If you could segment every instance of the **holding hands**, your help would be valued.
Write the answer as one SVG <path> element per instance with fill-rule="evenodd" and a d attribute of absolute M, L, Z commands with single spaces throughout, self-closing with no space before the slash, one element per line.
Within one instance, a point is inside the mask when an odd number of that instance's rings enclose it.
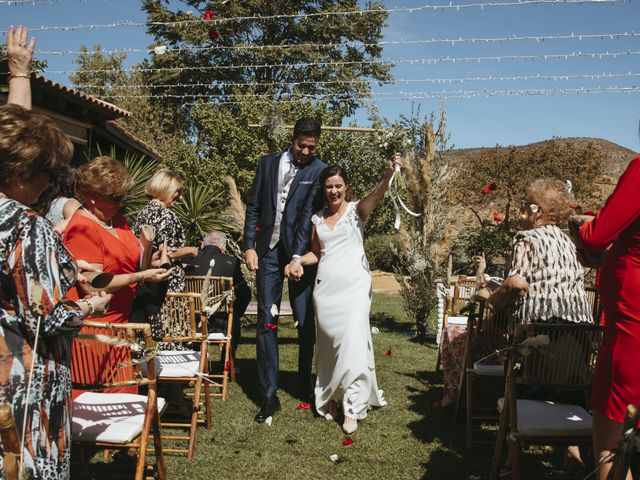
<path fill-rule="evenodd" d="M 289 264 L 285 266 L 284 274 L 287 279 L 292 279 L 297 281 L 300 280 L 304 273 L 304 269 L 301 263 L 300 258 L 293 258 Z"/>

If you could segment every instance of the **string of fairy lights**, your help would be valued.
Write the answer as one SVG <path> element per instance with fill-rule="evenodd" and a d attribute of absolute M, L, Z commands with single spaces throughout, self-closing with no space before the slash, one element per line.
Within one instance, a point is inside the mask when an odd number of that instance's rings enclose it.
<path fill-rule="evenodd" d="M 569 61 L 580 58 L 594 60 L 632 58 L 640 55 L 640 49 L 608 49 L 604 51 L 588 51 L 576 50 L 566 53 L 548 53 L 464 56 L 436 56 L 428 58 L 389 58 L 352 61 L 346 60 L 282 62 L 241 62 L 230 64 L 171 65 L 172 61 L 180 62 L 180 53 L 212 53 L 231 51 L 291 51 L 297 49 L 338 49 L 400 46 L 477 44 L 481 45 L 523 42 L 600 41 L 637 40 L 640 31 L 623 31 L 526 35 L 436 37 L 406 40 L 402 39 L 376 42 L 304 43 L 289 43 L 266 45 L 246 43 L 230 45 L 215 42 L 204 45 L 157 45 L 146 48 L 132 47 L 94 50 L 54 49 L 40 49 L 36 51 L 37 58 L 46 60 L 66 56 L 90 55 L 141 54 L 159 57 L 166 55 L 160 66 L 134 66 L 126 68 L 60 69 L 47 69 L 46 75 L 137 73 L 168 73 L 209 72 L 213 74 L 239 70 L 247 70 L 325 68 L 354 65 L 367 66 L 427 65 L 464 63 Z M 283 95 L 278 101 L 298 101 L 302 98 L 324 101 L 350 97 L 353 93 L 296 94 L 295 87 L 313 84 L 322 86 L 339 85 L 389 85 L 414 84 L 449 85 L 476 82 L 491 82 L 628 80 L 640 77 L 640 73 L 632 70 L 616 71 L 610 70 L 592 73 L 488 75 L 474 75 L 445 77 L 407 78 L 386 80 L 364 79 L 330 79 L 323 81 L 255 82 L 198 81 L 149 84 L 136 83 L 110 86 L 112 94 L 101 98 L 115 101 L 130 98 L 146 98 L 151 97 L 186 100 L 207 99 L 221 103 L 241 103 L 241 99 L 273 98 L 273 94 L 258 93 L 206 94 L 208 88 L 239 87 L 279 87 L 280 91 L 290 91 L 289 98 Z M 384 7 L 377 5 L 359 10 L 286 13 L 286 14 L 196 18 L 192 12 L 181 12 L 179 20 L 139 22 L 127 19 L 106 23 L 30 26 L 30 32 L 72 32 L 80 30 L 98 30 L 146 27 L 210 27 L 231 22 L 256 21 L 263 22 L 284 19 L 311 19 L 321 17 L 412 13 L 430 11 L 458 11 L 534 5 L 607 4 L 629 3 L 628 0 L 516 0 L 518 1 L 426 4 L 409 7 Z M 426 98 L 469 98 L 503 96 L 560 95 L 611 93 L 637 93 L 640 87 L 619 85 L 564 88 L 479 89 L 405 92 L 401 90 L 393 92 L 371 91 L 368 96 L 375 100 L 414 100 Z M 74 1 L 88 3 L 93 0 L 0 0 L 0 6 L 37 6 Z M 82 83 L 74 86 L 81 89 L 99 89 L 105 85 Z M 213 3 L 224 4 L 230 0 L 218 0 Z"/>

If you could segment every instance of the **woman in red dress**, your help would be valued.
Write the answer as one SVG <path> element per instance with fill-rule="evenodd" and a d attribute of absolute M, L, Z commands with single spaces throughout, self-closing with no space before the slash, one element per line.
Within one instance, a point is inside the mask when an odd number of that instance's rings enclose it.
<path fill-rule="evenodd" d="M 640 195 L 638 191 L 640 184 L 640 157 L 636 157 L 629 165 L 619 180 L 615 190 L 595 217 L 580 228 L 581 247 L 589 254 L 596 254 L 604 251 L 609 247 L 601 268 L 598 286 L 605 319 L 604 339 L 598 354 L 591 404 L 593 411 L 593 439 L 597 462 L 608 456 L 617 445 L 621 436 L 627 404 L 640 405 L 640 313 Z M 612 464 L 607 463 L 598 470 L 598 479 L 605 480 Z"/>
<path fill-rule="evenodd" d="M 109 308 L 101 320 L 105 322 L 123 323 L 128 321 L 132 309 L 137 283 L 148 281 L 157 282 L 167 280 L 172 270 L 159 269 L 155 268 L 139 271 L 141 253 L 139 241 L 132 232 L 123 216 L 119 214 L 120 207 L 131 185 L 131 176 L 122 163 L 109 157 L 98 157 L 77 169 L 75 180 L 75 192 L 85 208 L 78 209 L 70 220 L 65 231 L 64 242 L 70 252 L 77 258 L 81 258 L 93 265 L 97 270 L 114 273 L 114 278 L 105 290 L 113 295 Z M 114 350 L 113 358 L 87 360 L 87 352 L 78 350 L 84 346 L 78 342 L 74 342 L 73 376 L 83 375 L 82 382 L 101 383 L 110 380 L 116 366 L 130 358 L 118 358 L 126 354 L 123 349 Z M 73 288 L 68 298 L 77 299 L 82 293 Z M 136 389 L 123 390 L 131 393 Z M 79 365 L 80 359 L 85 360 Z"/>

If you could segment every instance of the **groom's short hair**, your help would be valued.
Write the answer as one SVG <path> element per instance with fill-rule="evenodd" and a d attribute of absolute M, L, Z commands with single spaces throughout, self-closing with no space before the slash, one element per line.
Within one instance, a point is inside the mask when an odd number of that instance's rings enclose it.
<path fill-rule="evenodd" d="M 306 137 L 314 137 L 319 138 L 321 134 L 321 125 L 320 121 L 314 118 L 310 117 L 302 117 L 296 121 L 293 131 L 293 138 Z"/>

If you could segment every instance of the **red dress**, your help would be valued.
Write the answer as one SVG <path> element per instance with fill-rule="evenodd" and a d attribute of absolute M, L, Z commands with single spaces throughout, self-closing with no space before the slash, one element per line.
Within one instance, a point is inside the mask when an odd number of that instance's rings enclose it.
<path fill-rule="evenodd" d="M 582 226 L 580 234 L 586 250 L 592 253 L 600 252 L 612 245 L 600 270 L 599 288 L 605 323 L 604 339 L 598 354 L 591 404 L 592 408 L 614 421 L 623 422 L 628 404 L 640 405 L 640 190 L 640 157 L 636 157 L 629 165 L 621 177 L 613 193 L 592 221 Z"/>
<path fill-rule="evenodd" d="M 113 225 L 118 238 L 90 218 L 78 212 L 71 217 L 64 234 L 64 243 L 76 259 L 81 259 L 91 263 L 103 264 L 103 271 L 118 274 L 135 273 L 138 269 L 141 253 L 138 240 L 132 232 L 124 218 L 119 216 L 114 218 Z M 72 373 L 75 381 L 79 380 L 78 376 L 82 376 L 81 383 L 103 383 L 113 379 L 112 375 L 117 365 L 130 360 L 130 350 L 120 347 L 113 349 L 109 358 L 89 358 L 84 344 L 76 340 L 73 345 L 73 358 Z M 103 322 L 126 323 L 132 311 L 136 284 L 133 283 L 114 293 L 107 312 L 102 317 L 94 319 Z M 109 390 L 129 393 L 137 393 L 137 387 Z M 74 300 L 78 298 L 78 291 L 74 287 L 67 296 Z M 132 372 L 125 373 L 125 377 L 132 378 L 133 374 L 132 369 L 124 369 Z M 74 398 L 83 391 L 74 391 Z M 78 363 L 82 357 L 82 364 Z"/>

